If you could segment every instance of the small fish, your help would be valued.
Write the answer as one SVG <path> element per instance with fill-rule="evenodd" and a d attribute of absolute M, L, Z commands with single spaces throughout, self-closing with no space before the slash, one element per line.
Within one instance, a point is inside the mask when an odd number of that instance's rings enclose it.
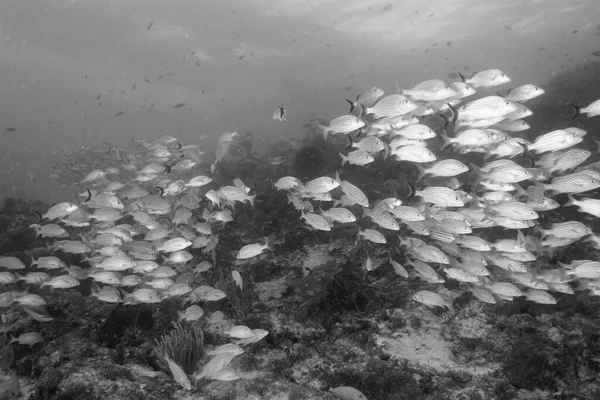
<path fill-rule="evenodd" d="M 269 163 L 274 166 L 280 165 L 286 162 L 287 160 L 287 158 L 283 156 L 275 156 L 277 157 L 269 158 Z"/>
<path fill-rule="evenodd" d="M 124 112 L 122 111 L 120 111 L 116 113 L 115 116 L 119 116 L 124 115 Z"/>
<path fill-rule="evenodd" d="M 479 87 L 490 87 L 508 83 L 511 81 L 510 77 L 502 71 L 497 69 L 490 69 L 478 72 L 474 72 L 470 78 L 465 77 L 459 73 L 459 75 L 462 81 L 476 88 Z"/>
<path fill-rule="evenodd" d="M 592 117 L 600 115 L 600 99 L 592 102 L 585 107 L 581 107 L 577 105 L 572 103 L 570 104 L 573 109 L 572 119 L 576 118 L 583 113 L 583 114 L 587 114 L 588 117 Z"/>
<path fill-rule="evenodd" d="M 361 149 L 358 149 L 351 152 L 346 155 L 339 153 L 340 158 L 342 159 L 341 164 L 343 167 L 347 163 L 359 166 L 363 166 L 370 163 L 374 162 L 374 158 L 370 154 L 365 151 Z"/>
<path fill-rule="evenodd" d="M 180 384 L 181 386 L 187 390 L 191 390 L 192 388 L 191 383 L 188 376 L 178 364 L 168 356 L 165 354 L 163 356 L 168 365 L 171 372 L 176 382 Z"/>
<path fill-rule="evenodd" d="M 451 312 L 453 309 L 451 302 L 445 300 L 438 294 L 430 291 L 422 290 L 413 295 L 412 299 L 425 305 L 431 308 L 434 307 L 448 308 Z"/>
<path fill-rule="evenodd" d="M 11 339 L 9 343 L 13 343 L 16 342 L 23 345 L 27 345 L 31 347 L 36 344 L 42 342 L 44 339 L 39 333 L 35 332 L 27 332 L 29 333 L 24 333 L 17 337 Z"/>
<path fill-rule="evenodd" d="M 275 110 L 272 115 L 272 118 L 280 122 L 288 120 L 286 118 L 287 112 L 285 108 L 281 103 Z"/>
<path fill-rule="evenodd" d="M 196 305 L 192 305 L 182 312 L 183 311 L 178 311 L 178 322 L 181 322 L 182 320 L 191 321 L 195 321 L 202 317 L 204 315 L 204 311 L 200 306 Z"/>
<path fill-rule="evenodd" d="M 154 23 L 154 21 L 152 20 L 147 27 L 146 30 L 150 30 L 152 27 Z"/>
<path fill-rule="evenodd" d="M 323 131 L 323 138 L 326 140 L 329 133 L 334 134 L 338 134 L 340 133 L 347 134 L 363 127 L 366 125 L 364 121 L 353 115 L 345 115 L 336 118 L 330 121 L 328 126 L 326 126 L 319 124 L 316 125 Z"/>
<path fill-rule="evenodd" d="M 260 254 L 264 251 L 270 249 L 268 242 L 263 245 L 259 243 L 254 244 L 246 245 L 239 250 L 237 254 L 236 259 L 249 259 L 254 257 Z"/>
<path fill-rule="evenodd" d="M 180 102 L 182 103 L 178 103 L 174 105 L 174 108 L 181 108 L 187 104 L 184 102 Z"/>

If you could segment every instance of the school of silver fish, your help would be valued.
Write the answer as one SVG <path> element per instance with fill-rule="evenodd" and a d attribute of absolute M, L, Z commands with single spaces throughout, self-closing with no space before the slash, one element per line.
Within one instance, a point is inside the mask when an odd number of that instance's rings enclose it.
<path fill-rule="evenodd" d="M 546 227 L 538 222 L 541 213 L 561 207 L 552 195 L 566 193 L 569 200 L 562 207 L 578 207 L 579 213 L 600 218 L 600 200 L 578 196 L 600 188 L 600 164 L 582 166 L 593 153 L 572 147 L 582 142 L 587 132 L 577 127 L 554 130 L 529 141 L 518 135 L 530 128 L 524 119 L 533 113 L 524 103 L 544 94 L 543 89 L 529 83 L 509 90 L 504 96 L 488 92 L 512 81 L 504 72 L 491 68 L 454 83 L 434 78 L 387 96 L 381 88 L 371 87 L 350 103 L 350 113 L 316 125 L 325 140 L 337 135 L 347 135 L 348 147 L 339 152 L 341 169 L 332 176 L 325 175 L 306 182 L 292 176 L 280 177 L 273 188 L 284 193 L 308 228 L 334 235 L 336 224 L 355 224 L 357 243 L 369 242 L 371 246 L 386 246 L 390 265 L 401 278 L 417 277 L 427 284 L 411 298 L 429 307 L 453 310 L 452 298 L 439 294 L 435 289 L 448 280 L 456 280 L 482 302 L 491 303 L 523 296 L 529 301 L 542 304 L 556 304 L 552 292 L 572 294 L 577 289 L 600 295 L 600 261 L 581 259 L 549 266 L 536 264 L 536 256 L 584 239 L 600 250 L 600 240 L 586 223 L 576 220 L 558 222 Z M 0 256 L 0 307 L 19 307 L 36 321 L 49 321 L 44 292 L 74 288 L 84 279 L 93 279 L 93 297 L 103 302 L 129 304 L 158 303 L 167 298 L 182 299 L 178 320 L 194 322 L 205 316 L 199 303 L 224 299 L 226 292 L 207 285 L 192 288 L 189 281 L 176 278 L 186 269 L 200 275 L 212 267 L 209 256 L 218 247 L 219 238 L 213 231 L 216 225 L 231 222 L 233 207 L 253 207 L 257 195 L 239 179 L 218 188 L 211 178 L 238 135 L 236 131 L 221 134 L 209 173 L 197 174 L 205 153 L 198 145 L 180 143 L 168 134 L 154 141 L 133 140 L 129 152 L 110 145 L 87 148 L 88 159 L 68 165 L 74 177 L 84 173 L 79 183 L 83 189 L 79 201 L 58 203 L 47 210 L 31 228 L 47 241 L 51 256 L 32 258 L 28 263 L 14 256 Z M 419 175 L 409 186 L 411 195 L 403 200 L 395 197 L 374 199 L 344 177 L 350 165 L 368 168 L 378 157 L 388 162 L 402 162 Z M 247 346 L 267 336 L 267 331 L 234 325 L 224 332 L 234 342 L 209 353 L 213 358 L 191 378 L 231 380 L 240 378 L 229 362 Z M 273 250 L 267 239 L 241 247 L 235 256 L 239 263 Z M 165 358 L 176 381 L 189 391 L 191 380 L 172 359 Z M 573 104 L 574 117 L 600 115 L 600 99 L 583 108 Z M 481 237 L 492 227 L 504 227 L 510 236 L 490 242 Z M 32 346 L 44 339 L 39 333 L 27 332 L 11 341 Z M 81 254 L 86 265 L 66 265 L 60 253 Z M 331 389 L 341 398 L 358 398 L 354 388 Z M 243 291 L 242 273 L 232 267 L 230 278 Z M 464 154 L 479 153 L 484 162 L 479 166 L 466 161 Z M 367 255 L 362 266 L 369 272 L 379 265 Z M 208 323 L 217 323 L 225 316 L 219 310 L 206 318 Z M 20 281 L 29 285 L 22 292 L 9 288 Z M 201 261 L 188 250 L 199 249 L 205 254 Z M 276 119 L 286 120 L 282 106 Z M 534 227 L 527 236 L 521 231 Z M 431 122 L 438 118 L 444 125 Z"/>
<path fill-rule="evenodd" d="M 79 286 L 81 280 L 92 278 L 92 297 L 102 302 L 123 304 L 158 303 L 166 299 L 179 299 L 182 308 L 178 313 L 178 322 L 186 321 L 193 323 L 204 316 L 204 311 L 198 303 L 214 302 L 227 297 L 224 291 L 208 285 L 190 286 L 193 279 L 177 279 L 185 270 L 199 277 L 213 266 L 211 254 L 219 242 L 218 236 L 212 232 L 216 224 L 224 224 L 232 220 L 232 208 L 241 203 L 253 204 L 256 195 L 249 195 L 250 189 L 236 178 L 232 184 L 205 190 L 212 182 L 211 176 L 194 174 L 194 169 L 204 151 L 196 145 L 180 145 L 174 137 L 165 135 L 153 142 L 135 141 L 128 153 L 108 145 L 89 147 L 84 151 L 92 150 L 92 165 L 99 165 L 105 160 L 105 167 L 88 170 L 78 184 L 86 189 L 81 192 L 79 202 L 62 202 L 51 207 L 31 227 L 37 236 L 45 239 L 51 255 L 33 258 L 28 262 L 13 256 L 0 256 L 0 307 L 19 307 L 36 321 L 51 321 L 44 293 L 48 290 L 66 290 Z M 229 381 L 240 377 L 230 364 L 233 358 L 244 351 L 241 347 L 260 341 L 269 333 L 265 330 L 234 326 L 222 333 L 232 341 L 231 346 L 222 346 L 208 355 L 214 356 L 193 378 Z M 237 252 L 237 260 L 247 260 L 268 249 L 268 243 L 247 244 Z M 190 380 L 176 362 L 164 355 L 174 379 L 183 387 L 191 390 Z M 229 144 L 237 132 L 223 134 L 217 147 L 213 170 L 226 155 Z M 28 332 L 12 339 L 11 343 L 19 343 L 31 346 L 44 340 L 40 333 Z M 61 257 L 61 253 L 82 255 L 83 265 L 67 265 Z M 224 313 L 217 311 L 206 317 L 206 324 L 223 326 Z M 231 267 L 231 280 L 243 291 L 242 273 Z M 71 179 L 83 171 L 72 168 L 66 179 Z M 193 257 L 189 249 L 199 249 L 205 257 Z M 26 282 L 26 290 L 13 290 L 18 282 Z M 193 213 L 200 208 L 199 216 Z"/>

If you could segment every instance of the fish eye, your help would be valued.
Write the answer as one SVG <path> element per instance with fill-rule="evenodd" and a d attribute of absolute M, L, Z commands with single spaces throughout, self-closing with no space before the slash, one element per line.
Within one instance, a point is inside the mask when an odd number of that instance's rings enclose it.
<path fill-rule="evenodd" d="M 505 104 L 506 105 L 510 105 L 510 102 L 506 101 Z"/>

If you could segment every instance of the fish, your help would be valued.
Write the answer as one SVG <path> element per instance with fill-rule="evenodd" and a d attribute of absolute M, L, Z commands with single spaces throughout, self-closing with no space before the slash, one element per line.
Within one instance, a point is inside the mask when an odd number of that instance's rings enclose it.
<path fill-rule="evenodd" d="M 281 103 L 274 111 L 272 115 L 272 118 L 280 122 L 288 120 L 286 118 L 287 112 L 285 108 Z"/>
<path fill-rule="evenodd" d="M 581 107 L 571 102 L 570 105 L 573 109 L 573 114 L 571 119 L 575 119 L 582 114 L 587 114 L 588 117 L 592 117 L 600 115 L 600 99 L 589 103 L 586 107 Z"/>
<path fill-rule="evenodd" d="M 264 244 L 257 243 L 246 245 L 239 250 L 235 258 L 239 260 L 244 260 L 252 258 L 257 256 L 262 253 L 266 250 L 270 250 L 270 246 L 269 246 L 268 242 Z"/>
<path fill-rule="evenodd" d="M 335 396 L 341 399 L 346 400 L 367 400 L 367 397 L 363 393 L 356 389 L 352 387 L 344 386 L 339 386 L 334 388 L 330 388 L 329 391 L 331 393 Z M 383 8 L 382 11 L 383 12 L 391 9 L 392 5 L 390 4 Z"/>
<path fill-rule="evenodd" d="M 498 69 L 490 69 L 472 73 L 471 78 L 466 78 L 460 73 L 458 73 L 459 76 L 464 83 L 471 85 L 475 88 L 482 87 L 489 87 L 496 86 L 504 84 L 511 82 L 511 78 L 506 74 L 502 71 Z"/>
<path fill-rule="evenodd" d="M 334 119 L 330 121 L 328 125 L 324 125 L 318 124 L 317 125 L 323 132 L 323 137 L 326 141 L 328 134 L 338 134 L 340 133 L 347 134 L 357 130 L 365 126 L 365 122 L 353 115 L 344 115 Z"/>

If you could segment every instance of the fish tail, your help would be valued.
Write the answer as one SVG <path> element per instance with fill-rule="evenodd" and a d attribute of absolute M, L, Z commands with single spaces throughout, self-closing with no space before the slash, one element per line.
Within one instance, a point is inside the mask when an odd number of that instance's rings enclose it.
<path fill-rule="evenodd" d="M 251 207 L 254 207 L 255 201 L 255 197 L 256 199 L 257 194 L 255 194 L 253 195 L 248 197 L 249 201 L 251 205 Z"/>
<path fill-rule="evenodd" d="M 421 180 L 427 173 L 427 172 L 423 166 L 416 164 L 417 169 L 418 167 L 419 173 L 418 178 L 416 179 Z"/>
<path fill-rule="evenodd" d="M 348 161 L 348 158 L 345 156 L 340 152 L 339 155 L 342 159 L 341 166 L 342 164 L 342 168 Z"/>
<path fill-rule="evenodd" d="M 441 150 L 443 150 L 448 147 L 452 145 L 452 143 L 450 139 L 447 135 L 445 131 L 445 130 L 440 134 L 443 140 L 443 143 L 440 149 Z"/>
<path fill-rule="evenodd" d="M 365 110 L 365 106 L 360 103 L 357 102 L 355 106 L 355 107 L 358 111 L 358 113 L 357 117 L 361 119 L 365 117 L 366 117 Z M 355 113 L 354 115 L 356 115 Z"/>
<path fill-rule="evenodd" d="M 323 139 L 326 140 L 327 140 L 327 138 L 329 131 L 328 127 L 326 127 L 322 125 L 317 123 L 316 126 L 322 130 L 323 132 Z"/>
<path fill-rule="evenodd" d="M 389 146 L 385 141 L 384 144 L 384 149 L 382 155 L 383 160 L 386 160 L 389 156 L 391 151 Z"/>
<path fill-rule="evenodd" d="M 88 195 L 88 196 L 84 201 L 83 203 L 86 203 L 90 201 L 92 197 L 92 194 L 89 188 L 87 190 L 86 188 Z"/>
<path fill-rule="evenodd" d="M 450 112 L 451 110 L 451 118 L 452 124 L 456 124 L 456 123 L 458 116 L 458 112 L 454 106 L 452 104 L 448 103 L 446 104 L 448 105 Z"/>
<path fill-rule="evenodd" d="M 568 200 L 562 207 L 574 206 L 576 201 L 572 196 L 571 194 L 567 194 L 568 196 Z"/>
<path fill-rule="evenodd" d="M 467 78 L 459 72 L 457 73 L 463 83 L 466 83 Z"/>
<path fill-rule="evenodd" d="M 438 114 L 444 121 L 443 129 L 447 128 L 450 123 L 451 119 L 451 118 L 448 117 L 440 113 Z"/>
<path fill-rule="evenodd" d="M 34 211 L 38 218 L 37 222 L 35 223 L 39 224 L 43 219 L 42 214 L 40 212 L 36 211 Z"/>
<path fill-rule="evenodd" d="M 349 113 L 352 114 L 354 110 L 356 107 L 356 103 L 350 100 L 346 99 L 344 100 L 349 103 L 350 107 Z"/>
<path fill-rule="evenodd" d="M 573 103 L 569 103 L 571 107 L 573 110 L 573 114 L 571 119 L 574 119 L 581 115 L 581 107 Z"/>
<path fill-rule="evenodd" d="M 349 135 L 346 135 L 348 142 L 348 143 L 344 149 L 345 150 L 347 150 L 353 147 L 354 142 L 352 140 Z"/>
<path fill-rule="evenodd" d="M 405 200 L 407 200 L 414 196 L 414 195 L 416 191 L 415 187 L 409 182 L 406 182 L 407 185 L 409 189 L 409 193 Z"/>

